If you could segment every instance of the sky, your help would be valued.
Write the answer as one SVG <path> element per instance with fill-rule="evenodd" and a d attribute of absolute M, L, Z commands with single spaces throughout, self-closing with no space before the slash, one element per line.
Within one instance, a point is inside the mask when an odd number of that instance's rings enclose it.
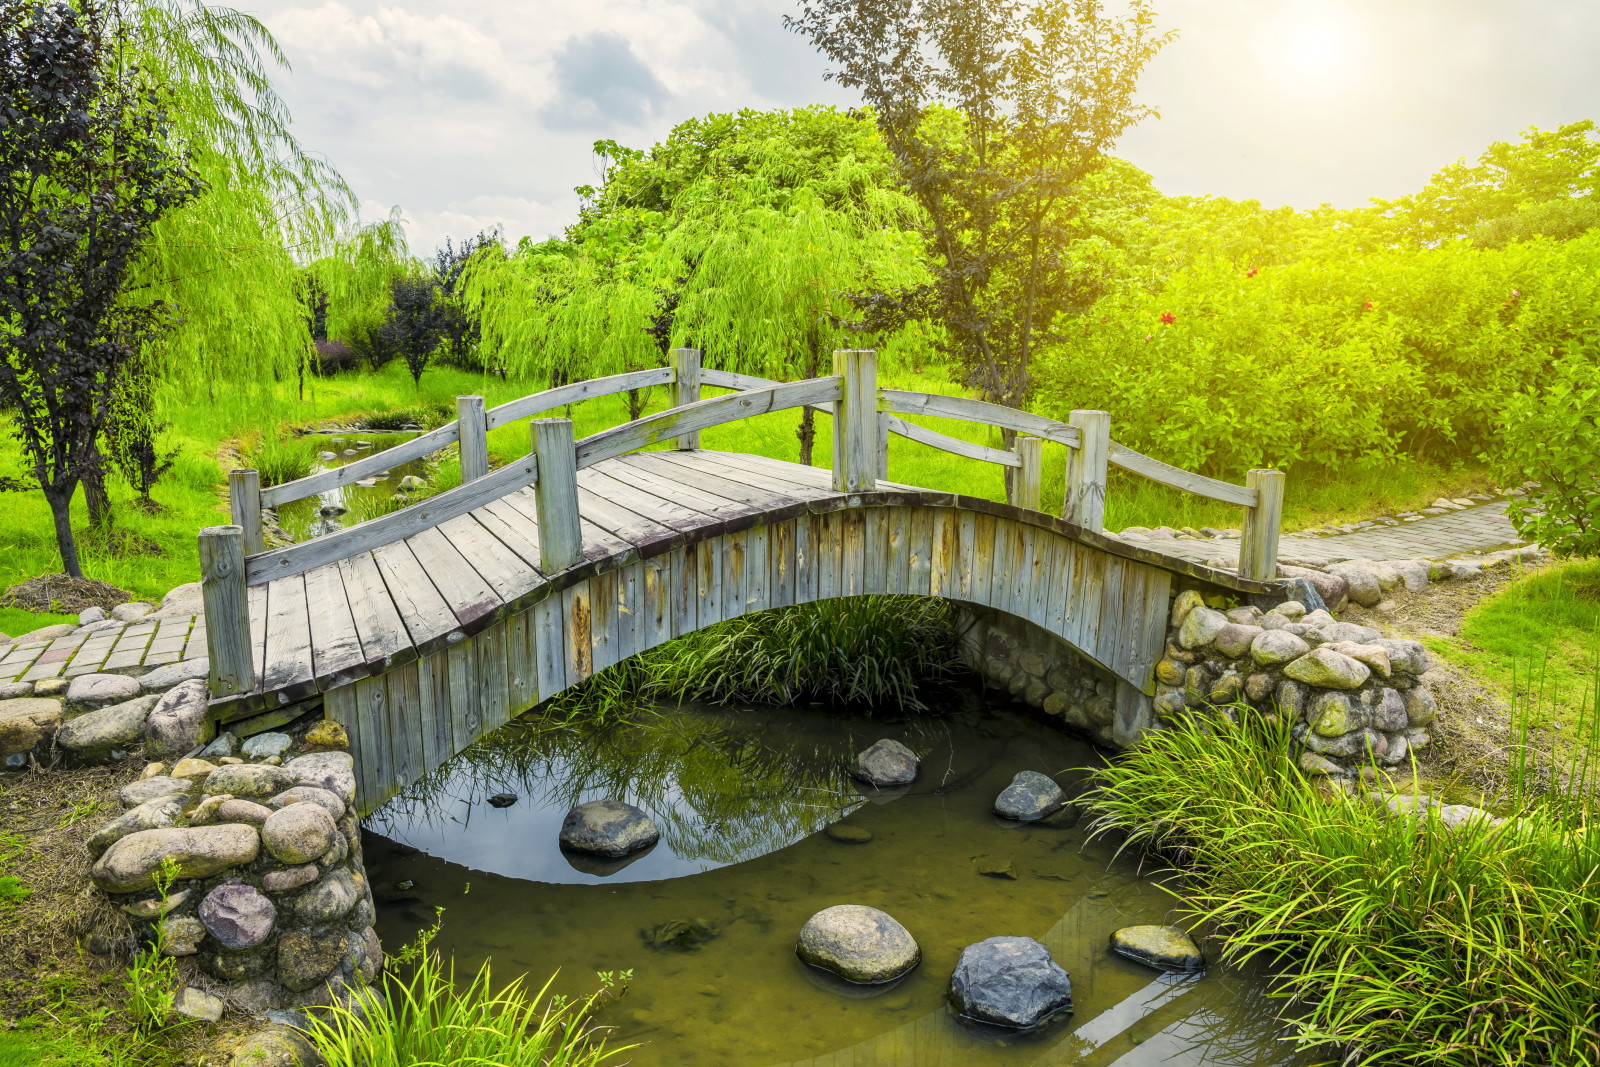
<path fill-rule="evenodd" d="M 268 0 L 241 5 L 273 31 L 294 69 L 274 78 L 304 145 L 330 159 L 355 189 L 367 220 L 400 206 L 415 255 L 498 223 L 510 238 L 556 236 L 574 219 L 579 201 L 572 187 L 597 180 L 596 139 L 647 148 L 685 118 L 716 111 L 859 102 L 852 93 L 822 80 L 828 64 L 780 22 L 795 6 L 776 0 L 479 0 L 469 3 Z M 1161 113 L 1125 134 L 1116 153 L 1147 170 L 1164 193 L 1256 199 L 1269 206 L 1351 206 L 1416 190 L 1438 168 L 1533 126 L 1544 128 L 1600 115 L 1600 2 L 1578 0 L 1156 0 L 1159 26 L 1179 35 L 1146 69 L 1138 98 Z"/>

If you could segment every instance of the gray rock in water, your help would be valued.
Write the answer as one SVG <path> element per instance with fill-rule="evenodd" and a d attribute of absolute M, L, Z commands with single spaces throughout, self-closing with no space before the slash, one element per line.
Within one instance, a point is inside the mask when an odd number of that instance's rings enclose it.
<path fill-rule="evenodd" d="M 920 948 L 907 930 L 891 916 L 879 909 L 860 905 L 838 905 L 816 913 L 802 926 L 795 949 L 802 960 L 857 984 L 876 984 L 891 981 L 910 971 L 921 959 Z"/>
<path fill-rule="evenodd" d="M 1116 954 L 1162 970 L 1188 973 L 1197 972 L 1204 969 L 1204 958 L 1190 935 L 1178 927 L 1163 925 L 1142 925 L 1117 930 L 1110 937 L 1110 948 Z"/>
<path fill-rule="evenodd" d="M 950 980 L 949 996 L 955 1009 L 967 1018 L 996 1025 L 1025 1029 L 1036 1027 L 1057 1012 L 1071 1009 L 1071 987 L 1068 973 L 1055 963 L 1045 945 L 1029 937 L 997 936 L 965 947 Z"/>
<path fill-rule="evenodd" d="M 609 857 L 621 857 L 655 843 L 659 837 L 659 830 L 643 811 L 631 805 L 609 798 L 579 805 L 570 810 L 565 819 L 560 834 L 560 846 L 574 851 Z"/>
<path fill-rule="evenodd" d="M 899 741 L 885 738 L 878 741 L 858 755 L 852 773 L 857 778 L 879 787 L 888 787 L 908 785 L 916 779 L 920 760 L 913 751 Z"/>
<path fill-rule="evenodd" d="M 1040 820 L 1060 810 L 1066 803 L 1065 794 L 1057 783 L 1049 777 L 1037 771 L 1025 770 L 1016 774 L 1009 785 L 999 794 L 994 805 L 994 813 L 1009 819 L 1027 822 Z"/>
<path fill-rule="evenodd" d="M 252 886 L 240 884 L 225 884 L 212 889 L 199 905 L 198 916 L 205 927 L 226 948 L 238 950 L 252 947 L 261 943 L 271 934 L 277 915 L 276 908 L 270 900 Z"/>

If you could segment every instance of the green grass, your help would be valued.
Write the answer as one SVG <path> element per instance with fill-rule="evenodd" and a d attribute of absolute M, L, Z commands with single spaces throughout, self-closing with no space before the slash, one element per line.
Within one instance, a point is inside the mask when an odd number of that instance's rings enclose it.
<path fill-rule="evenodd" d="M 1466 612 L 1458 637 L 1432 637 L 1426 642 L 1432 650 L 1489 682 L 1509 704 L 1518 707 L 1536 729 L 1546 732 L 1551 756 L 1563 764 L 1572 758 L 1574 744 L 1587 730 L 1587 712 L 1596 706 L 1595 682 L 1600 661 L 1600 560 L 1575 560 L 1523 575 Z"/>
<path fill-rule="evenodd" d="M 1450 831 L 1433 815 L 1420 825 L 1387 815 L 1365 800 L 1313 790 L 1295 764 L 1285 723 L 1270 729 L 1247 717 L 1245 725 L 1195 723 L 1154 734 L 1093 775 L 1099 790 L 1084 798 L 1098 833 L 1126 834 L 1128 844 L 1176 857 L 1188 868 L 1178 890 L 1195 918 L 1222 934 L 1228 958 L 1267 961 L 1276 979 L 1275 994 L 1295 1004 L 1290 1030 L 1302 1044 L 1350 1054 L 1344 1064 L 1433 1064 L 1455 1067 L 1592 1064 L 1600 1058 L 1600 834 L 1585 831 L 1593 799 L 1586 791 L 1571 805 L 1544 805 L 1523 794 L 1503 798 L 1523 816 L 1497 828 L 1483 821 Z"/>
<path fill-rule="evenodd" d="M 226 522 L 225 475 L 216 457 L 220 442 L 233 439 L 272 458 L 275 478 L 299 471 L 301 443 L 281 441 L 289 429 L 319 420 L 389 412 L 430 424 L 452 409 L 456 394 L 481 393 L 490 407 L 537 390 L 538 383 L 504 381 L 443 366 L 429 370 L 416 388 L 402 366 L 392 365 L 376 372 L 307 380 L 303 396 L 293 380 L 168 401 L 162 417 L 172 422 L 164 447 L 182 448 L 174 468 L 153 492 L 164 512 L 146 516 L 132 507 L 133 493 L 112 480 L 118 527 L 155 546 L 155 554 L 121 555 L 80 540 L 85 573 L 150 599 L 197 577 L 195 538 L 200 527 Z M 1443 493 L 1457 494 L 1487 483 L 1483 473 L 1472 468 L 1443 469 L 1407 464 L 1364 472 L 1291 471 L 1285 521 L 1289 528 L 1420 505 Z M 1211 503 L 1113 471 L 1107 506 L 1107 525 L 1238 526 L 1239 509 Z M 38 491 L 11 495 L 0 531 L 0 587 L 60 569 L 48 509 Z M 1003 469 L 892 438 L 888 472 L 891 480 L 1003 500 Z M 797 412 L 780 412 L 705 431 L 704 446 L 795 460 Z M 626 399 L 618 395 L 576 405 L 569 410 L 580 438 L 626 421 Z M 884 371 L 883 386 L 944 393 L 960 393 L 939 367 L 920 373 Z M 491 432 L 490 451 L 502 463 L 528 452 L 528 424 L 522 421 Z M 1056 513 L 1061 508 L 1064 448 L 1046 445 L 1043 507 Z M 999 446 L 1000 431 L 971 423 L 931 418 L 917 421 L 953 436 Z M 817 418 L 815 464 L 827 467 L 831 454 L 831 419 Z M 15 445 L 0 446 L 0 475 L 25 475 Z M 44 624 L 0 613 L 0 630 L 12 634 Z M 668 390 L 658 387 L 647 391 L 647 412 L 663 409 Z M 80 493 L 73 523 L 80 530 L 87 525 Z"/>

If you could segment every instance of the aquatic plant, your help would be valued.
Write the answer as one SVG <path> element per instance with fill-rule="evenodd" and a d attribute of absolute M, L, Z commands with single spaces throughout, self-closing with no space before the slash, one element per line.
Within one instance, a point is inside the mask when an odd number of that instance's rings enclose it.
<path fill-rule="evenodd" d="M 551 980 L 529 995 L 520 976 L 497 991 L 488 961 L 470 978 L 457 983 L 454 964 L 430 946 L 439 929 L 437 921 L 389 962 L 410 972 L 406 978 L 387 971 L 381 984 L 382 1007 L 368 993 L 358 992 L 356 1006 L 334 1006 L 311 1018 L 310 1032 L 330 1067 L 411 1067 L 419 1064 L 512 1067 L 591 1067 L 608 1062 L 635 1046 L 606 1049 L 605 1030 L 590 1023 L 590 1014 L 612 993 L 619 976 L 609 974 L 601 992 L 574 1000 L 549 995 Z"/>
<path fill-rule="evenodd" d="M 268 431 L 252 448 L 245 461 L 246 465 L 255 468 L 259 473 L 262 487 L 274 486 L 297 480 L 312 473 L 313 453 L 306 441 L 298 438 L 280 439 Z"/>
<path fill-rule="evenodd" d="M 1156 733 L 1091 777 L 1098 789 L 1084 798 L 1097 834 L 1126 834 L 1126 845 L 1179 856 L 1190 870 L 1180 892 L 1197 921 L 1214 924 L 1232 961 L 1260 958 L 1277 969 L 1275 995 L 1295 1001 L 1297 1042 L 1345 1046 L 1348 1064 L 1422 1063 L 1469 1066 L 1600 1062 L 1600 893 L 1600 838 L 1585 826 L 1593 811 L 1593 781 L 1572 780 L 1557 804 L 1516 788 L 1523 778 L 1514 775 L 1503 803 L 1512 817 L 1503 821 L 1481 817 L 1450 828 L 1434 808 L 1414 817 L 1393 814 L 1367 798 L 1313 787 L 1293 761 L 1287 722 L 1269 726 L 1247 719 L 1242 724 L 1210 720 Z"/>

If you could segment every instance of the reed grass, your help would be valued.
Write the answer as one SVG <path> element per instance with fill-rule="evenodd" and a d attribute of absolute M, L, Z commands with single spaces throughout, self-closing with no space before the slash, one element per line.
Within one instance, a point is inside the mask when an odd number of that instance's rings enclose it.
<path fill-rule="evenodd" d="M 381 986 L 382 1000 L 358 992 L 356 1005 L 331 1007 L 311 1016 L 310 1032 L 329 1067 L 592 1067 L 611 1062 L 634 1046 L 607 1049 L 606 1031 L 589 1019 L 608 991 L 570 1001 L 549 993 L 551 981 L 528 993 L 520 976 L 497 990 L 487 961 L 473 976 L 458 984 L 453 961 L 447 961 L 429 944 L 438 931 L 437 924 L 426 930 L 391 965 L 407 975 L 386 972 Z"/>
<path fill-rule="evenodd" d="M 1241 724 L 1196 720 L 1156 733 L 1092 776 L 1095 791 L 1085 798 L 1095 833 L 1125 835 L 1125 847 L 1158 850 L 1188 867 L 1178 892 L 1197 924 L 1210 924 L 1223 938 L 1225 956 L 1236 961 L 1263 959 L 1276 971 L 1275 995 L 1295 1003 L 1292 1040 L 1333 1052 L 1344 1064 L 1424 1064 L 1509 1067 L 1600 1064 L 1600 835 L 1587 826 L 1593 812 L 1593 780 L 1573 781 L 1562 803 L 1549 803 L 1545 792 L 1508 793 L 1503 799 L 1513 817 L 1498 825 L 1479 819 L 1450 830 L 1433 811 L 1420 820 L 1392 816 L 1368 799 L 1314 789 L 1293 761 L 1287 722 L 1270 727 L 1247 715 Z"/>

